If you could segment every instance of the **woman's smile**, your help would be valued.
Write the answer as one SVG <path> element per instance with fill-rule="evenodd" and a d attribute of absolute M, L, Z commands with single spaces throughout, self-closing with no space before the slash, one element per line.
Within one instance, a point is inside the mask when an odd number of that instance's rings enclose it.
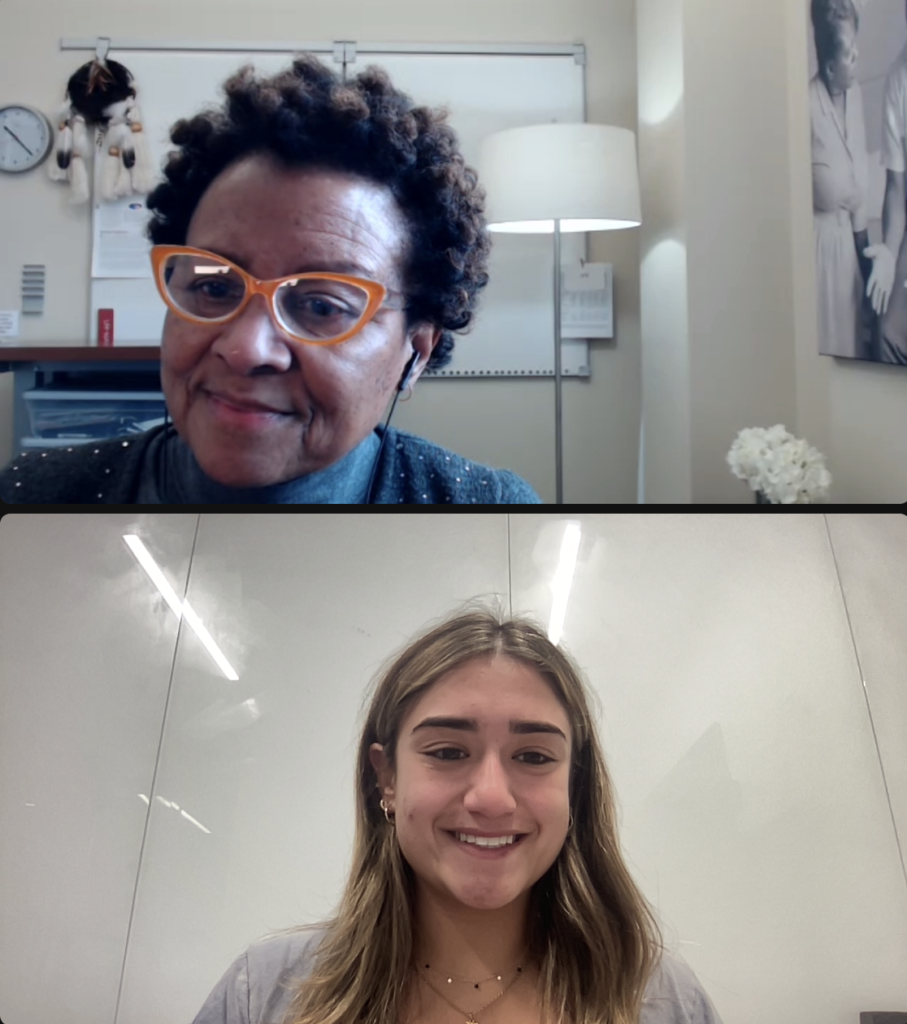
<path fill-rule="evenodd" d="M 226 426 L 256 431 L 266 431 L 287 423 L 293 414 L 254 408 L 235 404 L 226 399 L 203 390 L 204 399 L 212 417 L 217 422 Z"/>
<path fill-rule="evenodd" d="M 445 832 L 446 835 L 467 855 L 481 859 L 490 860 L 504 859 L 517 848 L 525 837 L 523 834 L 511 837 L 501 837 L 510 840 L 499 845 L 482 845 L 490 841 L 473 836 L 466 839 L 463 833 Z"/>

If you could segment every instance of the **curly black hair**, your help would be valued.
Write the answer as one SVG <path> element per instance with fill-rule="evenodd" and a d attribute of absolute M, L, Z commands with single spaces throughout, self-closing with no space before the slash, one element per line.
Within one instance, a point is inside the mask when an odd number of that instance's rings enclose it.
<path fill-rule="evenodd" d="M 440 369 L 450 362 L 454 341 L 451 331 L 467 332 L 481 291 L 488 283 L 487 263 L 491 242 L 484 215 L 485 195 L 474 170 L 465 164 L 455 131 L 447 124 L 448 108 L 415 107 L 410 97 L 394 88 L 385 70 L 372 65 L 346 83 L 313 54 L 299 54 L 289 69 L 269 78 L 257 78 L 251 64 L 243 67 L 223 84 L 227 103 L 175 123 L 169 137 L 179 149 L 170 152 L 164 171 L 165 179 L 146 199 L 152 214 L 146 233 L 154 244 L 185 244 L 191 218 L 205 190 L 227 166 L 253 153 L 272 153 L 285 167 L 331 169 L 354 173 L 387 186 L 397 200 L 409 230 L 409 245 L 401 267 L 403 287 L 408 299 L 406 329 L 426 322 L 443 329 L 426 369 Z"/>

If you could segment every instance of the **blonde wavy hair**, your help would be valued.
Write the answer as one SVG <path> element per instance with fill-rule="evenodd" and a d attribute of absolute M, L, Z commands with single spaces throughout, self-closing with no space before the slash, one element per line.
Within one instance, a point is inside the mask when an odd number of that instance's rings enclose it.
<path fill-rule="evenodd" d="M 292 981 L 297 988 L 282 1024 L 399 1024 L 411 996 L 415 878 L 380 807 L 376 775 L 368 756 L 371 743 L 381 743 L 393 769 L 400 726 L 410 707 L 443 675 L 470 660 L 502 655 L 534 667 L 551 687 L 568 714 L 573 737 L 569 803 L 575 823 L 551 868 L 533 885 L 528 919 L 534 927 L 527 939 L 532 962 L 538 965 L 542 1020 L 564 1024 L 637 1024 L 648 979 L 657 967 L 664 947 L 657 917 L 629 873 L 620 851 L 612 786 L 589 707 L 589 697 L 576 664 L 564 650 L 550 642 L 543 629 L 529 618 L 508 616 L 483 606 L 456 613 L 413 640 L 379 673 L 358 746 L 355 840 L 351 870 L 336 916 L 327 921 L 270 934 L 277 935 L 324 929 L 309 976 Z"/>

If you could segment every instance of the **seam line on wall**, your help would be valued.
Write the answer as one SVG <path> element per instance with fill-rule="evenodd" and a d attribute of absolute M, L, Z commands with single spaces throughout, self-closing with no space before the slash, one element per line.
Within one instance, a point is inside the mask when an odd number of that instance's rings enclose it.
<path fill-rule="evenodd" d="M 875 745 L 885 794 L 889 809 L 896 844 L 904 878 L 907 885 L 907 868 L 901 843 L 882 757 L 865 679 L 855 638 L 840 573 L 828 524 L 828 515 L 824 514 L 825 525 L 837 577 L 839 589 L 846 617 L 852 645 L 858 668 L 871 729 Z"/>
<path fill-rule="evenodd" d="M 176 640 L 173 651 L 168 687 L 160 729 L 159 741 L 152 778 L 148 805 L 143 832 L 128 923 L 114 1016 L 114 1024 L 118 1021 L 126 966 L 139 884 L 155 791 L 155 787 L 159 766 L 175 670 L 176 661 L 180 646 L 184 618 L 181 614 L 178 625 Z M 195 532 L 193 539 L 182 602 L 186 601 L 189 588 L 200 524 L 200 514 L 198 514 Z"/>

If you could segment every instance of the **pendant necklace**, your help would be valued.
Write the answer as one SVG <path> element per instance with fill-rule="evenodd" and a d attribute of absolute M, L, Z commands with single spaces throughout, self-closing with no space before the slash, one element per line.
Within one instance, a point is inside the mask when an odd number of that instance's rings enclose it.
<path fill-rule="evenodd" d="M 479 1024 L 476 1014 L 483 1011 L 495 1001 L 503 996 L 522 975 L 522 966 L 518 966 L 516 976 L 490 1001 L 475 1011 L 466 1011 L 452 1003 L 436 986 L 431 983 L 425 975 L 420 975 L 428 986 L 449 1005 L 460 1013 L 465 1014 L 466 1019 L 465 1024 Z M 494 975 L 479 982 L 470 982 L 477 990 L 482 982 L 493 980 L 502 981 L 502 975 Z M 460 981 L 469 981 L 449 974 L 448 984 L 455 980 Z M 430 964 L 425 964 L 427 970 Z"/>

